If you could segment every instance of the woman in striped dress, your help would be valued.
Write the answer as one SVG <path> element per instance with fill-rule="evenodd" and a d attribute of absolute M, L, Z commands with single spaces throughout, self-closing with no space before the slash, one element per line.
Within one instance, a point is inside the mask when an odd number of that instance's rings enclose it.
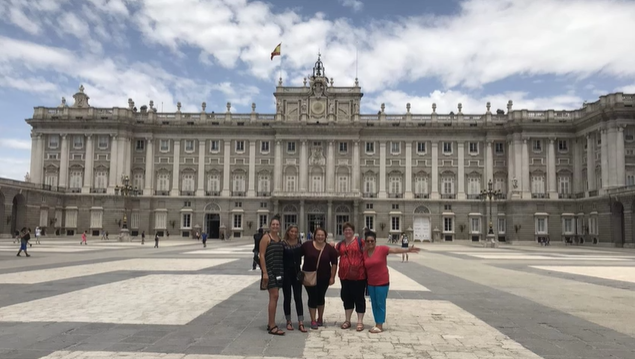
<path fill-rule="evenodd" d="M 274 216 L 269 225 L 269 232 L 264 235 L 260 243 L 260 261 L 262 273 L 261 286 L 261 290 L 268 290 L 269 295 L 267 332 L 273 335 L 283 335 L 286 333 L 279 329 L 275 322 L 277 305 L 279 294 L 279 290 L 283 285 L 283 277 L 284 273 L 283 260 L 284 249 L 282 241 L 279 235 L 280 227 L 280 221 L 278 216 Z"/>

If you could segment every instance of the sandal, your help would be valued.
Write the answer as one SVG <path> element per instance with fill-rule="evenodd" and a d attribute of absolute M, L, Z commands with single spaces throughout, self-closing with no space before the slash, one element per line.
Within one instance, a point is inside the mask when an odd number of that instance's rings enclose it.
<path fill-rule="evenodd" d="M 270 328 L 269 327 L 268 332 L 269 334 L 274 335 L 280 336 L 285 335 L 285 332 L 283 332 L 279 330 L 278 326 L 275 326 Z"/>
<path fill-rule="evenodd" d="M 383 330 L 375 326 L 369 330 L 369 332 L 375 334 L 384 332 L 383 331 Z"/>
<path fill-rule="evenodd" d="M 359 332 L 364 330 L 364 324 L 360 323 L 358 323 L 356 327 L 356 331 Z"/>
<path fill-rule="evenodd" d="M 287 324 L 286 329 L 289 331 L 293 331 L 294 329 L 291 321 L 287 321 Z"/>
<path fill-rule="evenodd" d="M 304 326 L 304 324 L 300 322 L 298 325 L 298 328 L 300 332 L 304 333 L 308 332 L 307 331 Z"/>
<path fill-rule="evenodd" d="M 341 329 L 345 330 L 350 328 L 351 327 L 351 323 L 349 321 L 345 321 L 341 326 Z"/>
<path fill-rule="evenodd" d="M 312 321 L 311 324 L 310 328 L 313 330 L 317 330 L 318 329 L 318 325 L 316 321 Z"/>

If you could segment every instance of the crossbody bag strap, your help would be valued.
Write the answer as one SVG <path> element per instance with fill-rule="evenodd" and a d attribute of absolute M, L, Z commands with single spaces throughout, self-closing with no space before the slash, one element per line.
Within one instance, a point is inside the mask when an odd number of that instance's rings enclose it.
<path fill-rule="evenodd" d="M 325 247 L 323 248 L 322 248 L 318 257 L 317 263 L 316 266 L 316 273 L 319 267 L 321 257 L 322 253 L 323 252 Z M 325 246 L 327 245 L 326 243 Z"/>

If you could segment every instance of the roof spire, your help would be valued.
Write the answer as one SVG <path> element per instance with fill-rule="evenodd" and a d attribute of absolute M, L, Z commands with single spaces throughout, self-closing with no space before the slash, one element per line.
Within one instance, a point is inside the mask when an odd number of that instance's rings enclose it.
<path fill-rule="evenodd" d="M 317 60 L 313 69 L 313 77 L 326 77 L 325 72 L 325 70 L 323 64 L 321 60 L 321 54 L 322 53 L 318 52 L 318 60 Z"/>

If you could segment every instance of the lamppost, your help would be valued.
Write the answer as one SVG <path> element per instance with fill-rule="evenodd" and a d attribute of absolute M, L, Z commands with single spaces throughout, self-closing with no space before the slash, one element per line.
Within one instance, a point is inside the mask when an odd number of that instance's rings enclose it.
<path fill-rule="evenodd" d="M 122 186 L 115 186 L 115 195 L 119 195 L 124 197 L 124 212 L 122 221 L 122 225 L 119 240 L 122 241 L 130 241 L 130 236 L 128 226 L 127 212 L 129 208 L 129 197 L 138 195 L 138 190 L 130 184 L 130 179 L 128 175 L 122 175 L 121 180 Z"/>
<path fill-rule="evenodd" d="M 493 190 L 493 184 L 491 178 L 488 182 L 486 190 L 481 190 L 480 197 L 484 200 L 489 199 L 489 222 L 488 237 L 495 235 L 493 231 L 492 216 L 492 200 L 501 196 L 502 192 L 499 190 Z"/>

